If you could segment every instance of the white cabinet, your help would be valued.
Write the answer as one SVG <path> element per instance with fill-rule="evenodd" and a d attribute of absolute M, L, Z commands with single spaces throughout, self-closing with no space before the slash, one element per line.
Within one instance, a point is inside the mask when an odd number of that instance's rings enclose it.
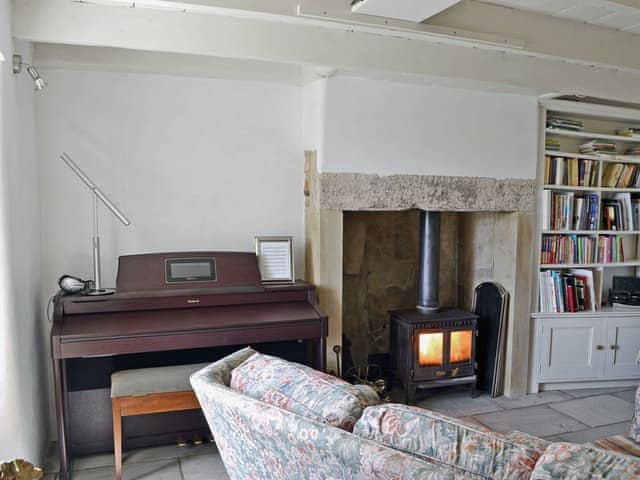
<path fill-rule="evenodd" d="M 640 352 L 640 319 L 632 318 L 607 318 L 605 375 L 613 377 L 636 377 L 640 376 L 640 365 L 637 363 Z"/>
<path fill-rule="evenodd" d="M 602 355 L 599 355 L 602 341 L 603 331 L 601 319 L 579 318 L 548 319 L 543 319 L 542 324 L 540 378 L 547 380 L 589 379 L 601 376 L 603 372 Z"/>
<path fill-rule="evenodd" d="M 547 318 L 538 318 L 537 327 L 538 348 L 537 357 L 539 365 L 538 375 L 540 383 L 592 381 L 597 380 L 619 380 L 640 378 L 640 366 L 637 362 L 640 349 L 640 316 L 605 316 L 586 313 Z"/>

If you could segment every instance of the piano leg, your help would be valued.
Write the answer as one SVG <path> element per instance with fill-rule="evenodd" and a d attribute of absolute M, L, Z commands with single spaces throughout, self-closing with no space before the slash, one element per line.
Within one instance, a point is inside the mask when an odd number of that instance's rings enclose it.
<path fill-rule="evenodd" d="M 57 418 L 58 442 L 58 446 L 60 462 L 59 480 L 70 480 L 66 421 L 66 401 L 65 403 L 66 388 L 64 374 L 64 360 L 53 359 L 54 384 L 55 388 L 55 398 Z"/>
<path fill-rule="evenodd" d="M 317 353 L 318 357 L 317 359 L 318 369 L 324 372 L 326 371 L 326 336 L 321 336 L 317 342 L 317 348 L 318 352 Z M 337 374 L 340 375 L 340 373 Z"/>

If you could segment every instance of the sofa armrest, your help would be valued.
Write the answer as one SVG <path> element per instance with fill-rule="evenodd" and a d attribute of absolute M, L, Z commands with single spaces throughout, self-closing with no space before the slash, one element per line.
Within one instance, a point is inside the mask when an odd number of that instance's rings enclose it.
<path fill-rule="evenodd" d="M 593 480 L 624 480 L 640 478 L 640 461 L 629 456 L 618 454 L 591 446 L 568 443 L 553 443 L 546 450 L 543 455 L 539 458 L 530 480 L 553 480 L 557 479 L 578 480 L 586 479 Z"/>
<path fill-rule="evenodd" d="M 190 377 L 190 381 L 193 387 L 194 381 L 202 383 L 217 383 L 221 385 L 230 386 L 232 372 L 236 367 L 258 352 L 249 347 L 245 347 L 193 373 Z"/>

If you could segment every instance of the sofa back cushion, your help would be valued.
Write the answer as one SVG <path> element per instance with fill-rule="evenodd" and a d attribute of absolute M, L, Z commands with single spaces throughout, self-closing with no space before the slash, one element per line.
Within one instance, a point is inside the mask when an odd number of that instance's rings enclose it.
<path fill-rule="evenodd" d="M 634 457 L 603 450 L 586 444 L 582 445 L 569 443 L 552 443 L 540 458 L 531 477 L 532 480 L 563 480 L 567 479 L 576 480 L 627 480 L 640 478 L 640 459 Z"/>
<path fill-rule="evenodd" d="M 342 380 L 300 364 L 286 361 L 277 357 L 256 353 L 250 357 L 232 371 L 230 387 L 236 391 L 314 420 L 350 431 L 365 407 L 379 403 L 379 398 L 376 392 L 368 386 L 360 385 L 352 385 Z"/>
<path fill-rule="evenodd" d="M 397 404 L 389 404 L 366 408 L 354 429 L 354 434 L 376 441 L 405 452 L 411 453 L 421 458 L 449 465 L 479 478 L 507 480 L 522 480 L 529 479 L 540 453 L 534 449 L 511 441 L 502 436 L 464 425 L 449 417 L 428 410 Z"/>

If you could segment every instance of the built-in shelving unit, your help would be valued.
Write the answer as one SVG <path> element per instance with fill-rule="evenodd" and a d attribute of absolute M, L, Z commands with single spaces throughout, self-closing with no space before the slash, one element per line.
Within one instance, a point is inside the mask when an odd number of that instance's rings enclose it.
<path fill-rule="evenodd" d="M 532 348 L 533 353 L 531 389 L 580 387 L 594 383 L 615 385 L 638 381 L 640 370 L 636 360 L 640 352 L 640 309 L 614 308 L 608 304 L 608 295 L 614 276 L 637 276 L 640 271 L 640 153 L 640 136 L 624 136 L 615 133 L 626 128 L 640 129 L 640 111 L 614 106 L 588 104 L 564 100 L 544 101 L 542 110 L 541 151 L 539 163 L 538 242 L 536 277 L 536 302 L 532 315 L 535 333 Z M 548 126 L 550 118 L 563 118 L 577 123 L 573 130 Z M 581 146 L 592 141 L 611 144 L 614 149 L 605 152 L 593 151 Z M 626 153 L 636 149 L 633 155 Z"/>
<path fill-rule="evenodd" d="M 589 293 L 609 291 L 606 283 L 613 274 L 635 275 L 635 267 L 640 266 L 640 251 L 638 247 L 640 236 L 640 155 L 627 155 L 626 151 L 634 145 L 640 145 L 640 136 L 630 137 L 614 134 L 618 130 L 628 127 L 639 128 L 640 122 L 618 118 L 550 110 L 546 112 L 545 124 L 549 119 L 564 118 L 581 123 L 580 130 L 545 127 L 545 147 L 549 138 L 554 139 L 559 150 L 545 149 L 541 163 L 542 191 L 539 270 L 543 275 L 538 278 L 539 301 L 537 313 L 556 313 L 585 311 L 596 311 L 602 308 L 603 298 L 589 298 Z M 615 146 L 615 152 L 580 154 L 580 146 L 593 140 L 605 141 Z M 593 273 L 585 278 L 571 269 L 586 269 Z M 629 172 L 629 181 L 619 183 L 612 173 L 622 181 L 625 171 Z M 570 289 L 574 299 L 569 298 L 565 289 Z M 585 285 L 591 281 L 600 283 L 597 285 Z M 553 278 L 543 277 L 551 273 Z"/>

